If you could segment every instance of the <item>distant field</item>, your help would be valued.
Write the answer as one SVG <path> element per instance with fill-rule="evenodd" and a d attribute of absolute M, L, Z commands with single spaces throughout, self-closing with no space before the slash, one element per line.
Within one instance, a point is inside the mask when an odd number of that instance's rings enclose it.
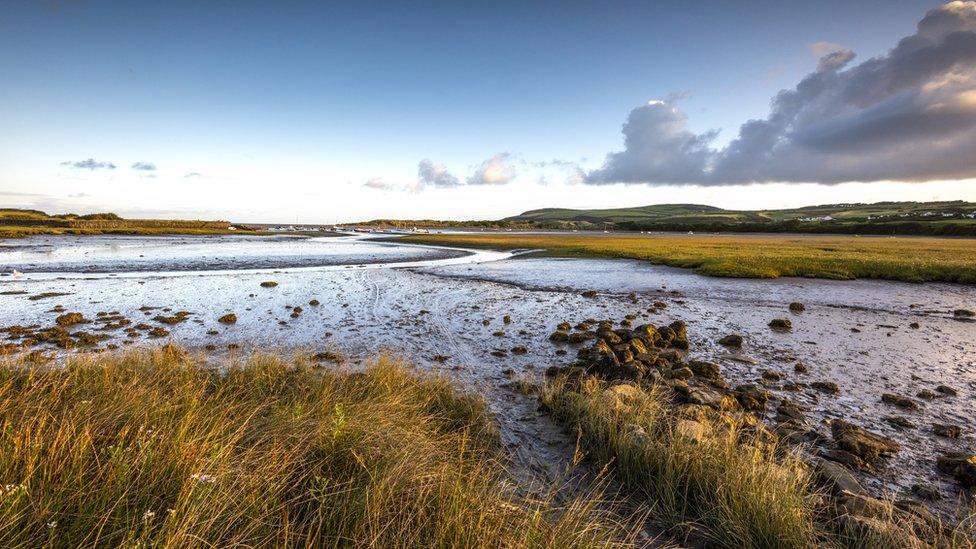
<path fill-rule="evenodd" d="M 406 242 L 503 249 L 536 248 L 554 256 L 626 258 L 644 260 L 659 264 L 693 269 L 702 275 L 730 277 L 769 278 L 788 276 L 836 279 L 868 278 L 919 282 L 928 281 L 976 283 L 976 239 L 961 239 L 917 237 L 891 238 L 887 237 L 817 236 L 793 235 L 654 235 L 632 234 L 469 234 L 411 235 L 402 239 Z"/>
<path fill-rule="evenodd" d="M 71 214 L 51 215 L 36 210 L 0 209 L 0 238 L 19 238 L 28 236 L 50 234 L 90 235 L 109 234 L 142 235 L 182 234 L 200 235 L 213 234 L 256 234 L 252 231 L 232 230 L 230 221 L 172 220 L 138 219 L 123 219 L 112 213 L 93 214 L 82 216 Z"/>

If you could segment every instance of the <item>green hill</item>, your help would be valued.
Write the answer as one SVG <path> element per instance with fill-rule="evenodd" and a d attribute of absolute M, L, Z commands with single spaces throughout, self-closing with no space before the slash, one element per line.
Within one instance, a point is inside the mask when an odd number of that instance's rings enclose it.
<path fill-rule="evenodd" d="M 592 229 L 611 228 L 627 230 L 694 230 L 784 232 L 791 231 L 832 233 L 976 235 L 976 203 L 961 201 L 937 202 L 895 202 L 831 204 L 779 210 L 727 210 L 711 206 L 691 204 L 666 204 L 624 208 L 602 209 L 573 209 L 551 208 L 532 210 L 502 220 L 511 223 L 530 223 L 539 228 L 559 228 Z"/>

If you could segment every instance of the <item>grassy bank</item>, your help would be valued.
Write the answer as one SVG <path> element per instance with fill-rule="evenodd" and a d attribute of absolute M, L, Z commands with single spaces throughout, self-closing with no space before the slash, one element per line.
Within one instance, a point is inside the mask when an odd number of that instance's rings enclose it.
<path fill-rule="evenodd" d="M 99 228 L 82 228 L 43 226 L 0 226 L 0 239 L 20 238 L 38 235 L 131 235 L 156 236 L 177 234 L 182 235 L 224 235 L 235 234 L 258 235 L 271 233 L 257 231 L 195 228 L 171 227 L 145 227 Z"/>
<path fill-rule="evenodd" d="M 125 219 L 111 213 L 105 213 L 84 215 L 68 214 L 51 215 L 37 210 L 31 210 L 0 208 L 0 239 L 9 238 L 18 238 L 36 235 L 95 235 L 108 234 L 131 235 L 155 235 L 176 234 L 199 235 L 240 234 L 258 234 L 253 231 L 245 230 L 232 230 L 232 224 L 226 221 L 140 219 Z"/>
<path fill-rule="evenodd" d="M 706 541 L 709 546 L 729 548 L 801 548 L 824 547 L 902 548 L 915 547 L 973 547 L 972 518 L 952 528 L 902 511 L 881 500 L 855 498 L 839 506 L 815 488 L 811 472 L 798 457 L 746 416 L 723 415 L 703 406 L 673 407 L 663 385 L 641 388 L 631 385 L 611 386 L 590 377 L 579 384 L 560 379 L 543 389 L 543 405 L 570 430 L 579 433 L 582 450 L 597 464 L 610 468 L 617 479 L 652 507 L 654 518 Z"/>
<path fill-rule="evenodd" d="M 589 503 L 580 502 L 557 508 L 548 503 L 521 499 L 502 487 L 503 470 L 496 457 L 497 437 L 482 401 L 457 391 L 444 380 L 416 375 L 394 360 L 381 357 L 363 373 L 338 373 L 314 369 L 303 360 L 258 356 L 243 363 L 227 362 L 211 367 L 173 347 L 149 351 L 71 357 L 63 368 L 37 367 L 18 357 L 0 361 L 0 470 L 3 476 L 0 497 L 0 547 L 122 546 L 159 547 L 610 547 L 611 525 L 590 519 Z"/>
<path fill-rule="evenodd" d="M 504 249 L 528 248 L 541 249 L 551 255 L 571 257 L 599 257 L 647 260 L 653 263 L 694 269 L 698 273 L 711 276 L 765 278 L 792 276 L 837 279 L 867 278 L 910 281 L 932 281 L 976 283 L 976 239 L 857 237 L 846 236 L 748 235 L 543 234 L 441 234 L 409 236 L 402 241 L 427 244 Z"/>

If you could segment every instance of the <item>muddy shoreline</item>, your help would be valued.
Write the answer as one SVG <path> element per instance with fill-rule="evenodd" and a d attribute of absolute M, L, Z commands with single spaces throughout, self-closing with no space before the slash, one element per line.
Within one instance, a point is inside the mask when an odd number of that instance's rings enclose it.
<path fill-rule="evenodd" d="M 79 350 L 172 342 L 213 353 L 276 349 L 308 352 L 341 351 L 353 365 L 383 348 L 408 356 L 423 368 L 443 372 L 486 396 L 499 421 L 518 476 L 528 482 L 560 477 L 573 453 L 573 441 L 539 411 L 535 397 L 517 391 L 517 380 L 540 380 L 547 367 L 571 362 L 577 352 L 573 346 L 553 345 L 547 338 L 559 322 L 588 317 L 619 321 L 629 314 L 638 322 L 665 324 L 678 320 L 687 322 L 692 358 L 717 362 L 729 384 L 758 383 L 778 397 L 785 396 L 806 408 L 809 423 L 829 436 L 829 422 L 841 417 L 899 442 L 903 450 L 860 479 L 871 492 L 908 494 L 916 483 L 934 486 L 945 498 L 936 505 L 946 509 L 961 493 L 953 480 L 935 469 L 934 458 L 945 451 L 972 451 L 976 405 L 976 324 L 954 318 L 951 311 L 976 304 L 976 288 L 962 285 L 796 279 L 716 279 L 630 260 L 526 258 L 458 256 L 445 263 L 435 254 L 424 259 L 324 268 L 210 272 L 160 276 L 147 272 L 72 277 L 69 273 L 0 278 L 0 326 L 53 326 L 60 315 L 79 311 L 87 321 L 64 329 L 110 336 L 91 345 L 76 345 Z M 918 410 L 901 410 L 881 400 L 884 393 L 902 394 L 920 403 Z M 925 400 L 915 395 L 947 384 L 958 390 L 958 396 Z M 960 438 L 951 439 L 931 433 L 931 423 L 959 425 Z M 732 351 L 716 342 L 732 332 L 744 336 L 742 351 Z M 770 330 L 768 321 L 782 316 L 793 321 L 789 333 Z M 818 380 L 838 383 L 838 394 L 826 394 L 809 386 Z M 884 419 L 893 415 L 906 416 L 916 428 L 897 427 Z M 149 329 L 128 331 L 139 325 L 166 330 L 165 336 L 151 337 Z M 58 345 L 47 343 L 30 348 L 54 354 Z M 185 310 L 184 319 L 169 325 L 155 317 L 172 318 Z M 806 304 L 803 312 L 790 312 L 787 304 L 796 301 Z M 23 343 L 6 332 L 0 343 Z M 226 314 L 235 314 L 235 323 L 218 322 Z M 124 318 L 131 324 L 102 330 Z M 800 391 L 786 389 L 787 384 L 805 384 Z M 276 287 L 262 288 L 260 282 L 277 281 Z M 45 292 L 64 294 L 32 300 Z M 805 365 L 806 374 L 795 371 L 797 362 Z M 597 293 L 593 298 L 580 295 L 588 289 Z M 774 382 L 766 371 L 780 374 Z"/>

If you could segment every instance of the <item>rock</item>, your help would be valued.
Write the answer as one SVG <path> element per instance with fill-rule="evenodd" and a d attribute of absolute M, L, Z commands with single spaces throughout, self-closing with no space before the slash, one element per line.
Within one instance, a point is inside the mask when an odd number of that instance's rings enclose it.
<path fill-rule="evenodd" d="M 799 422 L 803 422 L 805 419 L 805 414 L 802 408 L 794 402 L 787 400 L 781 401 L 776 410 L 778 414 L 777 419 L 782 421 L 789 420 Z"/>
<path fill-rule="evenodd" d="M 736 334 L 732 334 L 725 336 L 718 340 L 718 344 L 725 346 L 738 348 L 742 346 L 743 342 L 743 336 Z"/>
<path fill-rule="evenodd" d="M 792 329 L 792 322 L 788 319 L 777 318 L 770 321 L 768 325 L 771 328 L 775 330 L 787 331 Z"/>
<path fill-rule="evenodd" d="M 569 322 L 562 322 L 557 325 L 556 330 L 560 331 L 567 332 L 571 329 L 571 326 Z"/>
<path fill-rule="evenodd" d="M 237 316 L 233 313 L 229 313 L 220 317 L 217 321 L 223 324 L 233 324 L 237 322 Z"/>
<path fill-rule="evenodd" d="M 821 392 L 829 394 L 839 394 L 839 388 L 838 384 L 832 381 L 816 381 L 810 384 L 811 387 Z"/>
<path fill-rule="evenodd" d="M 274 281 L 265 281 L 260 283 L 260 286 L 264 288 L 271 288 L 275 287 L 279 284 L 278 283 Z"/>
<path fill-rule="evenodd" d="M 687 439 L 696 442 L 704 441 L 708 437 L 709 431 L 708 427 L 704 424 L 698 421 L 687 419 L 680 419 L 676 421 L 674 428 L 674 433 L 676 437 Z"/>
<path fill-rule="evenodd" d="M 589 298 L 593 298 L 597 297 L 598 293 L 596 291 L 592 290 L 589 290 L 585 291 L 580 294 L 582 297 Z"/>
<path fill-rule="evenodd" d="M 167 337 L 170 333 L 169 331 L 161 327 L 155 327 L 148 331 L 148 336 L 155 338 Z"/>
<path fill-rule="evenodd" d="M 56 319 L 56 323 L 60 326 L 70 326 L 80 324 L 85 322 L 84 316 L 80 313 L 76 312 L 71 312 L 60 315 Z"/>
<path fill-rule="evenodd" d="M 913 322 L 909 324 L 909 327 L 912 329 L 918 329 L 920 328 L 920 324 L 917 322 Z"/>
<path fill-rule="evenodd" d="M 580 332 L 573 332 L 568 335 L 568 342 L 572 344 L 577 344 L 592 340 L 597 338 L 597 336 L 594 332 L 588 331 L 582 331 Z"/>
<path fill-rule="evenodd" d="M 942 500 L 942 494 L 935 487 L 928 485 L 915 484 L 910 488 L 913 494 L 920 499 L 931 502 Z"/>
<path fill-rule="evenodd" d="M 856 425 L 840 419 L 836 419 L 831 422 L 831 431 L 834 439 L 842 449 L 859 457 L 869 464 L 877 462 L 879 458 L 892 455 L 900 451 L 900 445 L 892 440 L 877 434 L 868 431 Z"/>
<path fill-rule="evenodd" d="M 692 360 L 687 363 L 687 367 L 697 376 L 712 380 L 719 380 L 721 377 L 720 367 L 718 364 L 711 362 L 696 360 Z"/>
<path fill-rule="evenodd" d="M 801 362 L 797 362 L 794 367 L 794 371 L 797 373 L 804 374 L 808 373 L 808 368 L 805 364 Z"/>
<path fill-rule="evenodd" d="M 336 352 L 332 351 L 322 351 L 312 355 L 312 359 L 316 361 L 326 361 L 334 363 L 340 363 L 344 361 L 342 355 Z"/>
<path fill-rule="evenodd" d="M 505 332 L 500 330 L 492 333 L 493 336 L 496 337 L 503 337 L 505 336 Z"/>
<path fill-rule="evenodd" d="M 503 323 L 507 325 L 512 323 L 512 319 L 510 315 L 504 315 L 503 318 Z"/>
<path fill-rule="evenodd" d="M 919 408 L 919 404 L 913 400 L 905 396 L 888 393 L 884 393 L 880 399 L 885 403 L 909 410 L 916 410 Z"/>
<path fill-rule="evenodd" d="M 884 419 L 890 424 L 898 428 L 907 429 L 912 429 L 917 428 L 915 424 L 906 418 L 901 416 L 886 416 Z"/>
<path fill-rule="evenodd" d="M 939 436 L 954 439 L 958 439 L 961 434 L 961 427 L 949 424 L 937 424 L 933 424 L 933 433 Z"/>
<path fill-rule="evenodd" d="M 971 318 L 976 317 L 976 312 L 966 309 L 957 309 L 953 311 L 953 316 L 956 318 Z"/>
<path fill-rule="evenodd" d="M 766 369 L 761 374 L 761 379 L 766 382 L 776 382 L 782 380 L 782 374 L 776 370 Z"/>
<path fill-rule="evenodd" d="M 805 311 L 805 304 L 798 302 L 793 302 L 789 304 L 789 310 L 794 313 L 799 313 Z"/>
<path fill-rule="evenodd" d="M 958 396 L 958 390 L 950 386 L 946 385 L 940 385 L 936 387 L 936 391 L 945 395 L 950 396 Z"/>
<path fill-rule="evenodd" d="M 931 400 L 936 399 L 938 395 L 934 392 L 928 389 L 922 389 L 915 395 L 919 398 L 927 400 Z"/>
<path fill-rule="evenodd" d="M 691 378 L 695 375 L 689 367 L 685 366 L 678 368 L 672 369 L 669 373 L 669 377 L 672 379 L 682 380 L 686 380 Z"/>
<path fill-rule="evenodd" d="M 549 337 L 550 341 L 558 343 L 564 342 L 568 342 L 569 338 L 569 334 L 564 331 L 558 331 L 553 332 Z"/>
<path fill-rule="evenodd" d="M 954 477 L 958 483 L 967 488 L 976 487 L 976 455 L 964 453 L 951 452 L 937 458 L 937 466 L 940 471 Z"/>
<path fill-rule="evenodd" d="M 733 394 L 743 408 L 748 411 L 763 411 L 770 396 L 769 392 L 759 388 L 752 384 L 745 384 L 737 386 L 733 390 Z"/>
<path fill-rule="evenodd" d="M 320 305 L 320 301 L 317 299 L 311 299 L 308 304 L 311 306 L 318 306 Z"/>
<path fill-rule="evenodd" d="M 863 488 L 860 483 L 850 470 L 838 463 L 821 458 L 816 458 L 813 468 L 817 482 L 835 494 L 840 494 L 844 492 L 859 494 L 863 492 Z"/>
<path fill-rule="evenodd" d="M 523 355 L 527 354 L 528 350 L 525 346 L 516 346 L 511 349 L 511 353 L 518 355 Z"/>

